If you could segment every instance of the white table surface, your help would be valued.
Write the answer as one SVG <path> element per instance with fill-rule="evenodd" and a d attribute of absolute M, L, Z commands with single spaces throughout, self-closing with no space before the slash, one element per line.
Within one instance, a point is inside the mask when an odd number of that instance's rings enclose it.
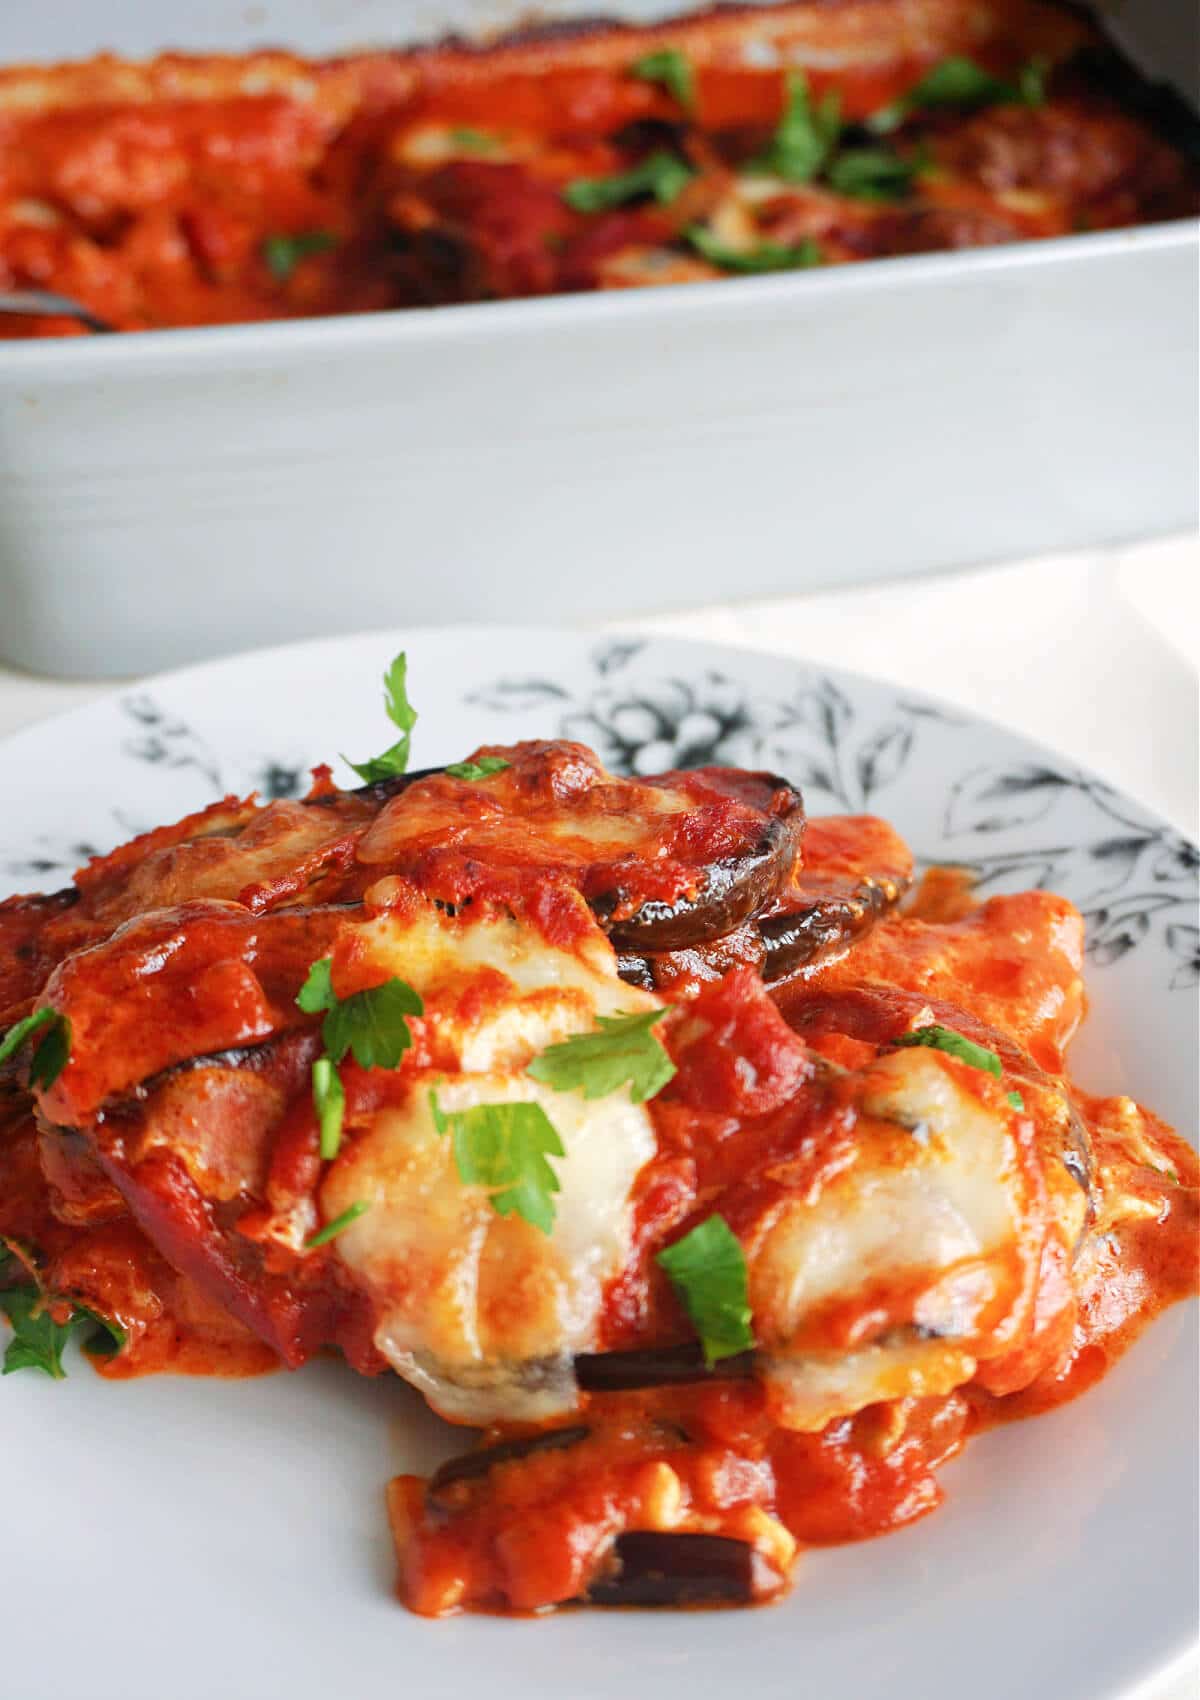
<path fill-rule="evenodd" d="M 716 605 L 638 622 L 643 628 L 794 654 L 924 689 L 1016 727 L 1095 769 L 1195 837 L 1200 816 L 1200 538 L 1186 535 L 1118 550 L 1094 551 L 846 592 Z M 0 735 L 118 688 L 114 684 L 42 679 L 0 667 Z M 1200 1658 L 1194 1657 L 1137 1695 L 1137 1700 L 1196 1700 L 1200 1692 Z"/>

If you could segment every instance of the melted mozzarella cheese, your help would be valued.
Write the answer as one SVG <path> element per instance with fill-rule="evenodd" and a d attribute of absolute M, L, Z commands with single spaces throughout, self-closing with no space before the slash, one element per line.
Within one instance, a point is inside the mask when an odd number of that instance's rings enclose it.
<path fill-rule="evenodd" d="M 432 910 L 407 923 L 385 916 L 363 931 L 372 954 L 420 991 L 440 1049 L 457 1051 L 458 1071 L 416 1072 L 404 1101 L 377 1112 L 332 1166 L 321 1195 L 327 1219 L 361 1200 L 370 1208 L 333 1242 L 353 1279 L 372 1294 L 377 1312 L 375 1343 L 394 1368 L 423 1392 L 435 1409 L 455 1421 L 545 1420 L 576 1403 L 571 1355 L 593 1343 L 604 1287 L 629 1256 L 631 1186 L 656 1146 L 649 1114 L 623 1091 L 595 1101 L 539 1086 L 523 1072 L 528 1061 L 548 1044 L 593 1027 L 596 1015 L 656 1007 L 656 1000 L 618 981 L 612 949 L 597 928 L 575 952 L 554 948 L 534 929 L 503 916 L 452 920 Z M 434 1127 L 428 1093 L 434 1085 L 442 1112 L 520 1101 L 540 1104 L 558 1132 L 567 1155 L 552 1160 L 560 1183 L 553 1231 L 548 1236 L 518 1216 L 498 1216 L 484 1188 L 462 1183 L 449 1138 Z"/>
<path fill-rule="evenodd" d="M 1031 1304 L 1041 1240 L 1030 1246 L 1026 1228 L 1040 1221 L 1038 1196 L 1019 1160 L 1009 1119 L 964 1090 L 933 1053 L 907 1050 L 884 1058 L 864 1075 L 857 1159 L 812 1197 L 796 1197 L 777 1217 L 751 1261 L 749 1290 L 761 1337 L 773 1353 L 768 1371 L 779 1421 L 796 1428 L 817 1430 L 832 1417 L 884 1399 L 947 1390 L 972 1376 L 978 1356 L 994 1355 L 1008 1344 Z"/>

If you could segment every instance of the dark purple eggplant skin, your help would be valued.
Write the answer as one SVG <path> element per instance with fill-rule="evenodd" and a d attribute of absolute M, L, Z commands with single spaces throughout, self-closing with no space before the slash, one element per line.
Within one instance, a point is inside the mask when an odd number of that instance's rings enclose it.
<path fill-rule="evenodd" d="M 635 913 L 615 922 L 612 913 L 625 902 L 625 894 L 614 890 L 590 901 L 591 910 L 618 950 L 667 951 L 699 946 L 731 932 L 777 896 L 790 875 L 797 852 L 796 833 L 786 820 L 774 816 L 765 821 L 758 842 L 744 855 L 712 862 L 704 870 L 702 885 L 694 897 L 683 898 L 672 904 L 655 900 L 645 901 Z"/>
<path fill-rule="evenodd" d="M 755 1547 L 727 1537 L 696 1533 L 630 1531 L 617 1536 L 583 1596 L 587 1604 L 605 1606 L 746 1605 L 778 1593 L 785 1578 Z"/>
<path fill-rule="evenodd" d="M 809 902 L 789 896 L 787 909 L 750 916 L 752 950 L 745 953 L 767 984 L 778 984 L 794 974 L 841 951 L 866 934 L 897 902 L 905 890 L 895 882 L 865 878 L 852 886 L 813 894 Z M 676 979 L 678 969 L 691 968 L 703 977 L 716 978 L 731 964 L 715 959 L 706 975 L 704 961 L 671 965 L 671 952 L 624 952 L 619 955 L 618 968 L 622 980 L 649 990 Z M 709 949 L 721 941 L 709 941 Z"/>
<path fill-rule="evenodd" d="M 720 1360 L 710 1368 L 706 1365 L 699 1343 L 689 1342 L 675 1346 L 575 1355 L 574 1370 L 580 1391 L 600 1393 L 635 1390 L 674 1385 L 685 1385 L 717 1380 L 750 1379 L 754 1373 L 754 1354 L 746 1352 Z"/>
<path fill-rule="evenodd" d="M 499 1443 L 450 1459 L 435 1472 L 426 1489 L 426 1501 L 435 1506 L 440 1505 L 448 1489 L 458 1484 L 482 1478 L 498 1465 L 523 1459 L 542 1452 L 569 1448 L 587 1439 L 591 1431 L 585 1424 L 547 1430 L 524 1438 Z"/>
<path fill-rule="evenodd" d="M 899 899 L 903 892 L 895 883 L 866 878 L 845 893 L 828 893 L 815 897 L 811 903 L 797 905 L 779 913 L 760 918 L 756 924 L 765 948 L 762 977 L 769 984 L 783 979 L 845 947 L 864 935 Z"/>

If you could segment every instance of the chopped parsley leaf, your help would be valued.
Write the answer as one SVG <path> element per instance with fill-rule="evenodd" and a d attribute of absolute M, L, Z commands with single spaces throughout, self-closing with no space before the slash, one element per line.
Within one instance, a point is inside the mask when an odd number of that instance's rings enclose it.
<path fill-rule="evenodd" d="M 343 757 L 365 783 L 372 784 L 403 774 L 408 766 L 412 729 L 418 718 L 417 712 L 408 701 L 406 687 L 406 653 L 402 652 L 394 658 L 384 676 L 385 708 L 388 716 L 401 732 L 401 737 L 380 756 L 360 764 Z"/>
<path fill-rule="evenodd" d="M 658 84 L 667 90 L 682 107 L 692 109 L 695 99 L 695 80 L 690 62 L 681 51 L 670 47 L 648 53 L 637 60 L 629 68 L 629 74 L 637 79 Z"/>
<path fill-rule="evenodd" d="M 363 1215 L 370 1208 L 369 1201 L 359 1201 L 355 1202 L 344 1211 L 310 1236 L 304 1243 L 307 1250 L 315 1249 L 326 1244 Z"/>
<path fill-rule="evenodd" d="M 838 154 L 828 166 L 827 179 L 831 187 L 840 194 L 869 200 L 884 201 L 900 199 L 910 192 L 919 168 L 917 163 L 903 159 L 888 148 L 850 148 Z"/>
<path fill-rule="evenodd" d="M 340 1146 L 345 1106 L 345 1096 L 336 1065 L 330 1056 L 321 1056 L 314 1061 L 312 1067 L 312 1095 L 320 1131 L 320 1154 L 323 1160 L 331 1160 L 337 1156 Z"/>
<path fill-rule="evenodd" d="M 71 1313 L 65 1322 L 56 1322 L 51 1310 L 62 1302 L 42 1293 L 34 1286 L 19 1286 L 0 1291 L 0 1309 L 12 1328 L 13 1335 L 6 1348 L 0 1373 L 7 1375 L 23 1368 L 37 1369 L 55 1379 L 64 1379 L 65 1373 L 62 1362 L 63 1350 L 74 1332 L 80 1331 L 83 1348 L 94 1355 L 110 1355 L 120 1350 L 126 1342 L 126 1333 L 120 1326 L 73 1302 Z"/>
<path fill-rule="evenodd" d="M 560 1092 L 580 1089 L 587 1100 L 610 1095 L 628 1083 L 632 1103 L 639 1104 L 658 1094 L 677 1071 L 659 1037 L 650 1030 L 667 1012 L 657 1009 L 627 1016 L 597 1016 L 597 1031 L 576 1035 L 546 1048 L 525 1070 L 534 1079 Z"/>
<path fill-rule="evenodd" d="M 453 129 L 450 133 L 450 140 L 456 146 L 475 153 L 488 153 L 496 151 L 499 144 L 495 137 L 472 127 L 464 126 Z"/>
<path fill-rule="evenodd" d="M 609 210 L 645 194 L 651 195 L 662 205 L 674 200 L 694 175 L 675 155 L 659 149 L 627 171 L 600 178 L 578 178 L 566 185 L 562 198 L 575 210 L 584 214 Z"/>
<path fill-rule="evenodd" d="M 349 1049 L 362 1068 L 395 1068 L 412 1042 L 407 1016 L 423 1014 L 422 997 L 406 982 L 394 976 L 379 985 L 339 998 L 332 988 L 330 959 L 324 958 L 313 963 L 295 1002 L 305 1013 L 327 1012 L 321 1031 L 326 1051 L 334 1063 L 340 1063 Z"/>
<path fill-rule="evenodd" d="M 70 1058 L 71 1030 L 69 1019 L 52 1008 L 41 1008 L 9 1028 L 0 1043 L 0 1064 L 6 1062 L 27 1042 L 38 1034 L 42 1035 L 34 1051 L 29 1067 L 30 1085 L 49 1088 L 59 1076 Z"/>
<path fill-rule="evenodd" d="M 1019 1091 L 1013 1090 L 1006 1094 L 1007 1100 L 1010 1106 L 1019 1112 L 1025 1112 L 1025 1106 L 1023 1098 Z"/>
<path fill-rule="evenodd" d="M 308 256 L 329 250 L 337 245 L 338 238 L 330 232 L 316 230 L 288 235 L 270 235 L 263 240 L 261 251 L 265 262 L 272 275 L 280 282 L 287 281 L 299 263 Z"/>
<path fill-rule="evenodd" d="M 999 1056 L 994 1052 L 973 1042 L 951 1029 L 935 1024 L 930 1024 L 916 1029 L 897 1038 L 893 1043 L 902 1047 L 924 1047 L 937 1049 L 972 1067 L 1001 1078 L 1002 1066 Z"/>
<path fill-rule="evenodd" d="M 902 96 L 877 111 L 866 120 L 867 127 L 877 134 L 886 134 L 896 129 L 913 113 L 947 107 L 968 110 L 999 104 L 1019 104 L 1038 106 L 1044 103 L 1047 63 L 1041 58 L 1034 58 L 1019 70 L 1015 82 L 998 78 L 965 56 L 951 56 L 938 63 Z"/>
<path fill-rule="evenodd" d="M 787 75 L 787 101 L 784 113 L 765 152 L 754 161 L 754 168 L 781 177 L 790 182 L 809 182 L 816 178 L 832 154 L 840 133 L 840 97 L 836 91 L 828 91 L 815 108 L 810 99 L 807 80 L 802 71 L 790 71 Z"/>
<path fill-rule="evenodd" d="M 556 1214 L 552 1194 L 560 1190 L 560 1182 L 548 1158 L 566 1156 L 560 1137 L 541 1105 L 522 1101 L 480 1105 L 456 1111 L 443 1111 L 432 1088 L 428 1098 L 437 1133 L 450 1133 L 457 1172 L 463 1183 L 489 1189 L 491 1207 L 502 1217 L 516 1213 L 547 1235 L 552 1231 Z"/>
<path fill-rule="evenodd" d="M 444 770 L 446 774 L 452 777 L 471 782 L 475 782 L 507 769 L 512 765 L 504 758 L 484 756 L 477 762 L 468 761 L 448 765 Z"/>
<path fill-rule="evenodd" d="M 745 1258 L 740 1243 L 720 1214 L 712 1215 L 671 1246 L 656 1255 L 655 1261 L 667 1274 L 700 1339 L 707 1365 L 754 1347 Z"/>
<path fill-rule="evenodd" d="M 822 255 L 818 244 L 809 237 L 794 247 L 767 241 L 747 250 L 731 248 L 716 237 L 704 225 L 692 225 L 685 234 L 690 244 L 710 263 L 728 271 L 748 273 L 761 273 L 813 267 L 822 264 Z"/>

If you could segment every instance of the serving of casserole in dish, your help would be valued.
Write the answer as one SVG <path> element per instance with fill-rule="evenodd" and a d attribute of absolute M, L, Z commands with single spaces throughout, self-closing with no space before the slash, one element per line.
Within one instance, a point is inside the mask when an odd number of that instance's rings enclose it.
<path fill-rule="evenodd" d="M 115 329 L 150 329 L 680 283 L 1107 229 L 1185 216 L 1200 207 L 1194 128 L 1182 103 L 1142 79 L 1081 14 L 1045 0 L 919 0 L 905 4 L 849 0 L 823 8 L 801 0 L 776 7 L 720 9 L 655 25 L 555 25 L 476 48 L 459 42 L 313 62 L 282 52 L 92 61 L 0 72 L 0 288 L 46 288 L 74 298 Z M 0 335 L 78 334 L 76 319 L 0 318 Z"/>

